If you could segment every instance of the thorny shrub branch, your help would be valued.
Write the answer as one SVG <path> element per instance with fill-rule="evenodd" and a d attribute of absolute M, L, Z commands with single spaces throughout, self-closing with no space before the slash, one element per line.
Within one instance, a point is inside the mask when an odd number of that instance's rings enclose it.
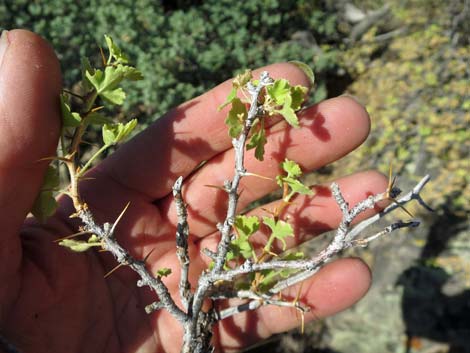
<path fill-rule="evenodd" d="M 126 94 L 120 86 L 124 80 L 141 80 L 142 74 L 130 65 L 127 58 L 107 35 L 105 38 L 109 53 L 102 69 L 93 69 L 87 59 L 82 62 L 82 94 L 64 92 L 61 97 L 63 128 L 58 155 L 50 166 L 41 192 L 32 211 L 38 219 L 42 220 L 51 215 L 57 206 L 53 193 L 59 184 L 57 163 L 65 163 L 71 181 L 65 193 L 71 197 L 75 210 L 71 217 L 80 218 L 82 225 L 77 234 L 60 239 L 60 245 L 79 252 L 98 247 L 112 254 L 120 266 L 128 266 L 139 275 L 138 287 L 149 287 L 155 294 L 155 301 L 144 308 L 148 314 L 165 308 L 182 326 L 184 330 L 182 352 L 212 352 L 212 327 L 216 322 L 241 312 L 256 309 L 264 305 L 272 305 L 295 308 L 301 315 L 310 309 L 299 302 L 299 295 L 293 300 L 282 300 L 282 291 L 309 278 L 344 249 L 361 246 L 398 229 L 419 226 L 419 221 L 395 221 L 376 234 L 360 237 L 369 226 L 396 209 L 415 199 L 429 210 L 419 194 L 430 178 L 425 177 L 407 194 L 396 200 L 401 191 L 391 183 L 385 192 L 370 196 L 351 207 L 336 183 L 332 183 L 330 188 L 342 215 L 342 219 L 331 242 L 315 256 L 307 257 L 301 252 L 286 251 L 286 238 L 295 236 L 293 228 L 282 216 L 283 210 L 297 194 L 313 196 L 312 190 L 301 182 L 302 171 L 297 163 L 286 159 L 280 166 L 284 173 L 275 179 L 282 191 L 282 199 L 278 207 L 262 219 L 237 213 L 240 180 L 246 176 L 257 176 L 245 169 L 245 151 L 253 149 L 256 158 L 262 162 L 266 142 L 265 121 L 273 116 L 281 116 L 294 128 L 299 126 L 297 115 L 308 90 L 301 86 L 291 86 L 286 79 L 272 79 L 265 71 L 255 80 L 249 70 L 234 79 L 231 92 L 220 109 L 230 107 L 226 120 L 235 155 L 233 179 L 225 181 L 223 188 L 228 195 L 227 210 L 224 221 L 216 226 L 220 234 L 220 240 L 215 250 L 203 248 L 202 252 L 212 260 L 211 266 L 201 273 L 193 289 L 188 277 L 191 263 L 188 247 L 190 233 L 185 202 L 182 195 L 183 177 L 176 179 L 173 188 L 178 223 L 175 237 L 176 253 L 181 269 L 179 284 L 180 308 L 161 278 L 172 274 L 170 269 L 162 268 L 155 275 L 146 268 L 146 258 L 141 260 L 134 258 L 117 242 L 114 233 L 119 220 L 125 216 L 125 209 L 114 223 L 98 224 L 79 192 L 79 182 L 96 159 L 108 148 L 125 140 L 137 124 L 135 119 L 127 123 L 115 123 L 101 111 L 103 107 L 96 104 L 98 99 L 112 105 L 122 105 Z M 83 137 L 91 125 L 101 127 L 103 146 L 81 167 L 80 160 Z M 352 222 L 363 212 L 374 207 L 381 201 L 391 199 L 395 202 L 377 214 L 353 227 Z M 262 249 L 255 249 L 250 239 L 262 226 L 269 230 L 269 236 Z M 246 299 L 246 303 L 231 307 L 219 308 L 217 301 L 228 298 Z M 313 73 L 305 64 L 295 63 L 313 80 Z M 210 298 L 213 304 L 207 311 L 203 310 L 203 303 Z M 274 242 L 281 245 L 282 252 L 273 251 Z M 87 240 L 76 240 L 75 236 L 89 235 Z M 79 99 L 80 104 L 73 104 L 71 97 Z M 66 136 L 72 136 L 69 143 Z"/>

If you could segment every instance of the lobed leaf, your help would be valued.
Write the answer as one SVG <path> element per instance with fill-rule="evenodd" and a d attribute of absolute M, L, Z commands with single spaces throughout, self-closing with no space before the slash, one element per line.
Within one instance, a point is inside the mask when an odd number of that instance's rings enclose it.
<path fill-rule="evenodd" d="M 126 95 L 123 89 L 119 87 L 113 90 L 106 90 L 101 93 L 101 97 L 108 102 L 112 104 L 118 105 L 122 105 L 126 97 Z"/>
<path fill-rule="evenodd" d="M 246 84 L 252 80 L 253 76 L 252 77 L 252 72 L 249 68 L 242 73 L 243 74 L 239 74 L 234 78 L 233 82 L 233 86 L 237 88 L 243 88 Z"/>
<path fill-rule="evenodd" d="M 100 246 L 103 244 L 99 241 L 83 241 L 72 239 L 64 239 L 59 242 L 59 245 L 68 248 L 73 251 L 76 252 L 83 252 L 88 250 L 92 248 L 93 247 Z"/>
<path fill-rule="evenodd" d="M 107 147 L 118 143 L 122 141 L 127 138 L 136 126 L 137 124 L 137 119 L 133 119 L 125 124 L 121 123 L 115 124 L 104 124 L 102 128 L 102 135 L 104 143 Z"/>
<path fill-rule="evenodd" d="M 43 222 L 48 218 L 54 214 L 58 206 L 57 202 L 55 199 L 53 191 L 59 187 L 60 181 L 58 170 L 53 165 L 49 165 L 46 172 L 41 189 L 35 200 L 33 205 L 31 209 L 31 213 L 41 222 Z"/>
<path fill-rule="evenodd" d="M 299 126 L 299 121 L 294 109 L 292 107 L 292 96 L 288 95 L 285 98 L 282 108 L 280 110 L 278 109 L 274 110 L 275 113 L 279 114 L 284 117 L 285 120 L 292 126 L 298 128 Z"/>
<path fill-rule="evenodd" d="M 252 78 L 252 75 L 251 70 L 245 70 L 245 72 L 236 76 L 232 82 L 232 88 L 225 102 L 218 107 L 219 112 L 221 110 L 228 105 L 232 103 L 237 96 L 237 94 L 238 90 L 243 88 Z"/>
<path fill-rule="evenodd" d="M 252 258 L 254 250 L 248 238 L 255 233 L 260 228 L 260 223 L 258 217 L 254 216 L 249 216 L 239 215 L 235 218 L 234 227 L 237 234 L 235 239 L 231 241 L 227 258 L 227 262 L 228 261 L 239 258 L 241 256 L 245 259 Z"/>
<path fill-rule="evenodd" d="M 284 183 L 287 184 L 293 193 L 297 193 L 305 195 L 313 195 L 313 191 L 309 187 L 305 185 L 298 179 L 302 174 L 300 166 L 295 162 L 286 158 L 281 164 L 282 169 L 287 173 L 287 176 L 277 176 L 276 179 L 278 185 L 282 187 Z"/>
<path fill-rule="evenodd" d="M 125 79 L 134 81 L 142 79 L 143 77 L 140 71 L 133 67 L 119 64 L 115 66 L 107 66 L 104 71 L 98 69 L 93 71 L 86 70 L 85 76 L 90 83 L 95 89 L 98 95 L 99 95 L 106 100 L 114 104 L 122 104 L 125 98 L 125 92 L 118 86 Z"/>
<path fill-rule="evenodd" d="M 264 120 L 256 120 L 258 121 L 257 125 L 257 129 L 252 135 L 249 142 L 248 142 L 246 147 L 248 151 L 249 150 L 255 148 L 255 158 L 259 160 L 259 161 L 263 161 L 264 159 L 265 146 L 267 142 L 265 130 L 264 125 Z"/>
<path fill-rule="evenodd" d="M 94 72 L 94 70 L 91 65 L 88 58 L 82 56 L 81 61 L 81 73 L 82 79 L 81 83 L 84 89 L 87 91 L 91 90 L 93 86 L 88 78 L 88 74 L 92 75 Z"/>
<path fill-rule="evenodd" d="M 300 181 L 299 180 L 287 177 L 280 177 L 280 180 L 288 185 L 292 192 L 304 195 L 308 195 L 311 196 L 314 194 L 312 190 L 307 186 L 305 185 Z"/>
<path fill-rule="evenodd" d="M 260 225 L 259 218 L 255 216 L 251 216 L 239 215 L 235 218 L 234 226 L 239 236 L 247 238 L 253 234 L 259 229 Z"/>
<path fill-rule="evenodd" d="M 282 249 L 285 250 L 287 245 L 286 246 L 285 238 L 290 237 L 294 237 L 294 232 L 292 226 L 288 223 L 282 220 L 276 220 L 273 218 L 267 217 L 263 217 L 263 223 L 268 226 L 271 230 L 271 235 L 269 240 L 265 247 L 266 252 L 270 252 L 270 248 L 273 240 L 276 239 L 280 241 L 283 245 Z"/>
<path fill-rule="evenodd" d="M 169 268 L 162 268 L 158 270 L 157 271 L 157 276 L 160 277 L 164 277 L 169 276 L 172 272 L 173 271 Z"/>
<path fill-rule="evenodd" d="M 105 124 L 112 124 L 113 122 L 114 121 L 110 118 L 98 112 L 92 112 L 85 117 L 87 123 L 93 125 L 99 125 L 101 126 Z"/>
<path fill-rule="evenodd" d="M 300 109 L 302 104 L 303 103 L 308 92 L 308 88 L 303 86 L 297 85 L 298 86 L 291 87 L 291 93 L 292 101 L 290 107 L 295 111 L 296 111 Z"/>
<path fill-rule="evenodd" d="M 112 58 L 118 63 L 128 63 L 128 59 L 126 55 L 123 54 L 120 48 L 116 45 L 111 37 L 105 34 L 104 36 L 111 58 Z"/>
<path fill-rule="evenodd" d="M 237 88 L 233 86 L 228 96 L 227 97 L 226 101 L 218 107 L 218 111 L 221 111 L 223 108 L 232 103 L 232 101 L 236 98 L 237 94 Z"/>
<path fill-rule="evenodd" d="M 234 98 L 232 101 L 232 106 L 225 121 L 229 128 L 229 133 L 230 137 L 235 138 L 239 136 L 242 131 L 244 127 L 244 122 L 247 116 L 247 111 L 246 107 L 239 98 Z"/>
<path fill-rule="evenodd" d="M 288 177 L 295 178 L 299 177 L 302 175 L 302 171 L 298 163 L 295 162 L 286 158 L 282 163 L 281 161 L 281 168 L 286 172 Z"/>
<path fill-rule="evenodd" d="M 53 191 L 41 191 L 36 198 L 32 207 L 31 212 L 36 219 L 41 223 L 45 222 L 48 218 L 54 214 L 58 206 L 58 204 L 53 195 Z"/>
<path fill-rule="evenodd" d="M 287 98 L 290 94 L 290 87 L 291 87 L 289 83 L 286 79 L 277 79 L 279 80 L 275 80 L 273 84 L 267 87 L 266 88 L 267 93 L 271 99 L 273 99 L 276 104 L 280 105 L 284 105 L 285 102 Z"/>
<path fill-rule="evenodd" d="M 81 124 L 81 119 L 80 114 L 76 112 L 72 112 L 70 107 L 68 94 L 62 93 L 60 96 L 60 102 L 61 112 L 63 127 L 77 127 Z"/>

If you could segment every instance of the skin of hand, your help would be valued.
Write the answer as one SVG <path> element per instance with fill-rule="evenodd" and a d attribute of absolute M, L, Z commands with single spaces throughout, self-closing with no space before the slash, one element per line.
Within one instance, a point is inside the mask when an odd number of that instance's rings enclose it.
<path fill-rule="evenodd" d="M 72 211 L 70 200 L 63 196 L 58 213 L 42 225 L 26 217 L 39 190 L 47 163 L 38 160 L 54 155 L 60 129 L 59 95 L 61 88 L 61 75 L 58 61 L 50 45 L 38 36 L 25 30 L 11 30 L 2 37 L 0 48 L 0 221 L 2 226 L 0 250 L 2 262 L 0 270 L 0 334 L 23 352 L 179 352 L 182 334 L 181 326 L 164 310 L 146 316 L 143 308 L 155 299 L 149 290 L 136 288 L 136 274 L 123 267 L 108 277 L 103 276 L 117 264 L 110 254 L 93 251 L 73 253 L 57 245 L 53 240 L 77 232 L 77 222 L 69 218 Z M 134 257 L 142 259 L 153 249 L 147 261 L 150 271 L 169 266 L 174 272 L 164 280 L 174 298 L 178 298 L 178 263 L 175 253 L 175 210 L 170 188 L 179 175 L 185 176 L 183 192 L 188 206 L 191 235 L 189 250 L 191 259 L 190 278 L 193 286 L 210 260 L 200 253 L 202 248 L 214 249 L 218 239 L 215 224 L 224 218 L 226 195 L 219 190 L 204 185 L 220 185 L 233 174 L 233 151 L 224 121 L 226 111 L 218 112 L 216 108 L 225 100 L 232 84 L 228 81 L 208 92 L 172 110 L 91 171 L 80 187 L 83 197 L 100 222 L 113 222 L 129 201 L 130 206 L 117 229 L 117 239 Z M 337 97 L 305 109 L 301 114 L 301 129 L 292 129 L 278 119 L 270 123 L 265 161 L 261 164 L 248 152 L 246 167 L 251 172 L 271 177 L 279 173 L 279 162 L 287 157 L 297 161 L 305 171 L 316 169 L 345 155 L 362 143 L 368 135 L 370 124 L 366 110 L 350 97 Z M 300 301 L 312 309 L 305 317 L 306 321 L 331 315 L 352 305 L 366 293 L 370 284 L 370 270 L 359 259 L 340 259 L 329 264 L 300 288 Z M 298 326 L 300 322 L 293 309 L 266 306 L 254 312 L 243 313 L 218 323 L 214 331 L 214 342 L 217 351 L 234 352 L 275 334 Z M 289 238 L 288 248 L 337 226 L 341 215 L 326 186 L 317 186 L 317 196 L 311 199 L 300 197 L 285 211 L 296 229 L 296 238 Z M 387 181 L 381 174 L 368 170 L 338 180 L 345 197 L 352 204 L 370 195 L 385 190 Z M 239 209 L 276 188 L 275 182 L 247 176 L 243 181 Z M 266 67 L 272 76 L 287 78 L 294 84 L 308 85 L 308 78 L 296 66 L 284 63 Z M 299 291 L 298 285 L 282 294 L 284 298 L 295 298 Z M 262 247 L 266 234 L 262 231 L 256 235 L 255 243 Z M 259 207 L 250 213 L 262 215 L 264 211 Z M 193 172 L 202 161 L 207 161 L 204 166 Z"/>

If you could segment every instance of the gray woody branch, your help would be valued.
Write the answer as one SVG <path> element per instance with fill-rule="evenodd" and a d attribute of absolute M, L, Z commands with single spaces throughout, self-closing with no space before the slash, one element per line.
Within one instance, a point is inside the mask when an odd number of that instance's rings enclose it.
<path fill-rule="evenodd" d="M 137 283 L 139 287 L 147 286 L 153 290 L 159 298 L 159 302 L 150 305 L 146 310 L 150 311 L 155 308 L 163 306 L 179 321 L 183 323 L 187 320 L 187 316 L 174 302 L 167 288 L 159 276 L 154 276 L 146 269 L 145 262 L 137 260 L 131 256 L 127 250 L 120 246 L 114 236 L 114 232 L 117 221 L 112 225 L 109 223 L 104 223 L 102 227 L 96 223 L 91 212 L 85 205 L 78 210 L 76 215 L 81 219 L 84 225 L 84 230 L 96 235 L 102 243 L 102 248 L 113 254 L 115 258 L 120 265 L 126 265 L 133 269 L 140 277 Z"/>
<path fill-rule="evenodd" d="M 247 90 L 251 97 L 250 101 L 250 105 L 242 132 L 238 137 L 232 139 L 232 143 L 235 153 L 235 161 L 234 176 L 232 180 L 225 182 L 225 189 L 228 194 L 228 206 L 226 216 L 224 222 L 218 226 L 221 236 L 216 252 L 211 254 L 214 259 L 214 266 L 211 271 L 202 273 L 199 279 L 197 288 L 195 292 L 192 308 L 192 323 L 189 328 L 190 332 L 186 333 L 184 341 L 190 344 L 191 339 L 198 336 L 198 315 L 201 311 L 203 302 L 206 297 L 209 290 L 214 285 L 214 279 L 213 275 L 222 272 L 226 259 L 231 239 L 233 225 L 236 215 L 238 200 L 238 190 L 241 179 L 247 173 L 244 165 L 245 147 L 247 139 L 254 122 L 260 113 L 259 109 L 259 96 L 264 87 L 271 85 L 273 81 L 267 72 L 262 72 L 260 76 L 259 83 L 255 86 L 250 83 L 247 84 Z"/>
<path fill-rule="evenodd" d="M 173 189 L 173 195 L 175 200 L 177 217 L 178 217 L 178 221 L 176 233 L 176 245 L 177 249 L 176 252 L 181 268 L 181 272 L 179 284 L 179 291 L 181 300 L 186 311 L 188 311 L 188 307 L 192 304 L 193 297 L 188 279 L 190 261 L 188 253 L 188 246 L 189 228 L 187 220 L 187 212 L 182 195 L 182 186 L 183 178 L 179 177 L 174 184 Z"/>
<path fill-rule="evenodd" d="M 343 197 L 338 184 L 334 183 L 330 186 L 334 197 L 343 215 L 339 226 L 331 243 L 314 258 L 306 260 L 274 261 L 262 263 L 253 263 L 248 259 L 239 267 L 222 273 L 212 274 L 211 280 L 229 282 L 242 275 L 263 270 L 280 269 L 287 269 L 298 270 L 293 275 L 276 283 L 267 293 L 261 294 L 249 290 L 229 291 L 211 294 L 213 298 L 234 298 L 249 299 L 249 302 L 220 311 L 217 316 L 222 319 L 247 310 L 253 310 L 262 305 L 279 305 L 278 301 L 273 301 L 272 297 L 287 288 L 311 277 L 336 255 L 341 251 L 351 247 L 360 246 L 365 246 L 372 241 L 401 228 L 415 227 L 419 225 L 419 221 L 414 220 L 406 222 L 398 221 L 386 227 L 382 231 L 367 237 L 356 239 L 365 229 L 391 212 L 413 200 L 417 200 L 425 209 L 432 210 L 424 202 L 420 193 L 430 178 L 427 174 L 411 191 L 374 216 L 361 222 L 355 227 L 351 229 L 351 225 L 354 219 L 365 210 L 373 208 L 377 203 L 390 197 L 386 192 L 371 196 L 350 208 L 348 203 Z M 296 302 L 285 302 L 285 306 L 291 306 L 304 311 Z M 392 191 L 393 196 L 397 196 L 400 192 L 397 188 Z"/>

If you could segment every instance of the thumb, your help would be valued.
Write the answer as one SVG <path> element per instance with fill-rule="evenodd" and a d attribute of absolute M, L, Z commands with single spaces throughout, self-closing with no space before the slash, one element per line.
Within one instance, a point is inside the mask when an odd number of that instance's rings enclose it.
<path fill-rule="evenodd" d="M 61 85 L 60 67 L 53 50 L 47 42 L 35 34 L 24 30 L 3 31 L 0 41 L 0 223 L 2 230 L 0 237 L 0 249 L 11 248 L 12 237 L 17 238 L 19 228 L 30 210 L 42 183 L 48 162 L 37 162 L 42 158 L 55 155 L 60 128 L 59 96 Z"/>

